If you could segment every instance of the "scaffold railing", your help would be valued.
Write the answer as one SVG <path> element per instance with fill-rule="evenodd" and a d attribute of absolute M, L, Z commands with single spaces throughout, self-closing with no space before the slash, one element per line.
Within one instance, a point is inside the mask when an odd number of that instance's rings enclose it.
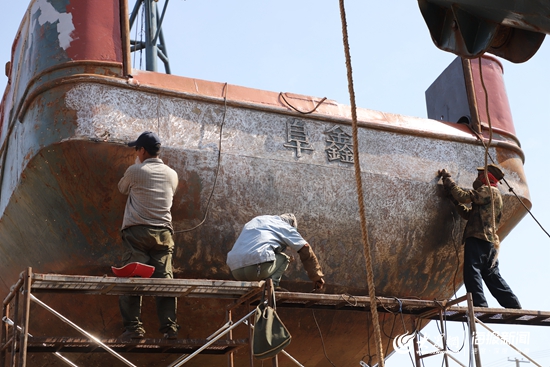
<path fill-rule="evenodd" d="M 68 352 L 108 352 L 130 367 L 134 365 L 123 357 L 122 353 L 181 353 L 181 362 L 198 353 L 228 355 L 228 365 L 232 366 L 232 353 L 241 347 L 250 346 L 249 339 L 232 339 L 232 310 L 240 305 L 257 305 L 266 286 L 265 281 L 255 282 L 197 279 L 120 278 L 114 277 L 33 273 L 29 267 L 4 299 L 0 343 L 0 366 L 26 366 L 27 353 L 53 353 L 60 359 L 65 358 L 59 353 Z M 128 295 L 213 298 L 229 300 L 224 310 L 228 323 L 212 335 L 229 334 L 226 339 L 207 340 L 199 339 L 179 339 L 175 340 L 151 339 L 139 341 L 123 341 L 117 338 L 96 339 L 81 329 L 82 338 L 51 336 L 31 337 L 27 331 L 30 320 L 30 303 L 34 302 L 45 308 L 49 307 L 34 295 L 43 293 L 105 295 Z M 375 302 L 379 312 L 410 315 L 417 320 L 435 320 L 440 322 L 440 328 L 445 328 L 445 321 L 468 322 L 470 335 L 476 336 L 475 324 L 480 324 L 487 328 L 486 324 L 506 324 L 550 326 L 550 311 L 486 308 L 474 307 L 468 295 L 452 300 L 425 300 L 390 297 L 378 297 L 374 300 L 367 296 L 358 295 L 287 292 L 275 292 L 277 308 L 316 309 L 344 311 L 368 312 L 371 302 Z M 250 337 L 252 328 L 250 314 L 238 322 L 248 325 Z M 415 355 L 417 367 L 422 359 L 431 355 L 420 355 L 417 349 Z M 473 348 L 477 366 L 481 365 L 479 353 L 474 344 Z M 443 335 L 441 350 L 436 355 L 446 351 L 446 341 Z M 56 315 L 66 323 L 71 323 L 62 315 Z M 462 302 L 467 302 L 467 307 L 456 306 Z M 443 355 L 448 366 L 447 354 Z M 297 360 L 295 365 L 302 366 Z"/>

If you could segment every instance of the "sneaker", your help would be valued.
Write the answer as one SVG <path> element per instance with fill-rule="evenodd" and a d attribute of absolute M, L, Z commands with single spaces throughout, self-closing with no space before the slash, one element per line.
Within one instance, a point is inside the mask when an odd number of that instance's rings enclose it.
<path fill-rule="evenodd" d="M 140 339 L 144 338 L 145 331 L 141 329 L 142 330 L 137 329 L 139 330 L 126 330 L 123 334 L 119 336 L 119 339 Z"/>
<path fill-rule="evenodd" d="M 167 331 L 169 332 L 164 333 L 163 338 L 166 339 L 170 340 L 174 340 L 178 338 L 178 332 L 173 330 Z"/>

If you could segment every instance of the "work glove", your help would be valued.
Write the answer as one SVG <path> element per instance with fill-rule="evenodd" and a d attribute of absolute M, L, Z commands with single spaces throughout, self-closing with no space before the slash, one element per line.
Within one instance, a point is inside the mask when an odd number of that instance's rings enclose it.
<path fill-rule="evenodd" d="M 440 177 L 444 180 L 446 178 L 450 178 L 451 176 L 451 175 L 446 169 L 442 169 L 438 171 L 438 177 Z"/>
<path fill-rule="evenodd" d="M 323 276 L 324 276 L 317 258 L 312 249 L 307 243 L 298 252 L 299 256 L 300 254 L 300 259 L 311 281 L 315 283 L 316 287 L 318 282 L 324 284 Z"/>
<path fill-rule="evenodd" d="M 451 175 L 446 169 L 442 169 L 438 171 L 438 177 L 441 177 L 442 179 L 444 188 L 449 192 L 450 191 L 452 187 L 456 185 L 454 181 L 453 179 L 452 181 Z"/>
<path fill-rule="evenodd" d="M 323 293 L 325 290 L 325 283 L 324 278 L 322 278 L 315 282 L 314 283 L 314 291 L 316 292 Z"/>

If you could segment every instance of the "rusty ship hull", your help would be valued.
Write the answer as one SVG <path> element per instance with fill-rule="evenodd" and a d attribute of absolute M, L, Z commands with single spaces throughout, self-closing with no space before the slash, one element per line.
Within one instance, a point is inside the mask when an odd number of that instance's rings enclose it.
<path fill-rule="evenodd" d="M 103 6 L 86 6 L 92 2 L 70 0 L 62 8 L 43 1 L 32 1 L 13 46 L 8 85 L 2 101 L 0 229 L 0 291 L 6 294 L 22 270 L 30 265 L 35 272 L 111 276 L 110 266 L 119 264 L 122 251 L 120 230 L 126 197 L 119 193 L 116 184 L 135 159 L 135 152 L 124 145 L 147 129 L 157 132 L 163 142 L 162 160 L 177 171 L 180 181 L 172 210 L 176 247 L 174 262 L 176 278 L 232 279 L 224 260 L 244 223 L 257 215 L 296 212 L 300 232 L 313 247 L 324 269 L 329 293 L 368 295 L 353 165 L 349 152 L 356 148 L 359 154 L 377 296 L 447 299 L 461 286 L 461 235 L 464 226 L 435 176 L 438 169 L 448 167 L 461 187 L 471 187 L 476 167 L 483 164 L 484 146 L 467 125 L 391 114 L 365 109 L 358 110 L 359 147 L 351 145 L 351 114 L 348 106 L 314 97 L 256 90 L 233 85 L 134 70 L 131 77 L 124 74 L 123 34 L 118 3 L 102 0 Z M 367 312 L 315 311 L 325 338 L 327 352 L 339 366 L 353 364 L 375 349 Z M 523 167 L 524 158 L 509 116 L 496 116 L 493 122 L 494 135 L 489 151 L 503 169 L 508 181 L 525 205 L 531 205 Z M 75 308 L 62 297 L 43 297 L 62 312 L 72 313 L 81 326 L 108 338 L 122 332 L 116 299 L 109 297 L 82 300 L 88 306 Z M 324 366 L 322 344 L 310 342 L 317 332 L 310 310 L 280 310 L 294 338 L 287 351 L 307 366 Z M 179 299 L 180 338 L 206 337 L 223 322 L 223 302 Z M 499 233 L 504 239 L 526 212 L 516 198 L 503 190 L 505 210 Z M 281 284 L 292 291 L 310 292 L 312 287 L 298 261 L 291 264 Z M 386 352 L 391 352 L 391 337 L 405 332 L 395 317 L 380 316 Z M 30 329 L 35 335 L 69 332 L 45 315 Z M 154 304 L 144 301 L 144 318 L 150 334 L 155 336 Z M 502 72 L 494 60 L 483 60 L 498 89 Z M 200 356 L 192 366 L 224 364 L 224 357 Z M 159 358 L 139 355 L 132 360 L 142 366 L 155 364 Z M 96 356 L 79 356 L 81 365 L 101 365 Z M 35 366 L 53 363 L 50 356 L 32 356 Z M 57 23 L 39 20 L 48 11 L 59 15 Z M 248 361 L 248 351 L 240 350 L 236 355 L 239 366 Z M 248 337 L 248 331 L 237 331 L 236 336 Z M 316 110 L 307 115 L 295 111 Z"/>

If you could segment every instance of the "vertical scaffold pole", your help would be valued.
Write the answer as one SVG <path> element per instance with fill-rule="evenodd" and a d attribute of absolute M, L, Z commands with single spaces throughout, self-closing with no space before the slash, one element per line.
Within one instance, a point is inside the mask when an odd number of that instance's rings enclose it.
<path fill-rule="evenodd" d="M 5 364 L 7 345 L 9 329 L 7 322 L 3 321 L 10 317 L 10 306 L 9 302 L 3 304 L 2 327 L 1 331 L 2 333 L 1 338 L 0 367 L 5 367 Z"/>
<path fill-rule="evenodd" d="M 468 317 L 468 321 L 470 332 L 472 339 L 472 347 L 474 355 L 475 361 L 475 367 L 482 367 L 478 344 L 477 343 L 477 336 L 475 322 L 475 316 L 473 308 L 474 308 L 473 301 L 471 293 L 467 293 Z"/>
<path fill-rule="evenodd" d="M 275 295 L 274 291 L 273 282 L 271 278 L 270 278 L 266 280 L 267 285 L 268 305 L 274 308 L 275 310 L 276 306 L 274 300 Z M 276 354 L 272 359 L 272 367 L 278 367 L 278 358 Z"/>
<path fill-rule="evenodd" d="M 17 345 L 19 332 L 18 328 L 19 316 L 19 300 L 20 288 L 16 288 L 14 298 L 14 314 L 12 340 L 11 362 L 10 366 L 16 366 L 17 356 Z M 20 281 L 23 277 L 23 273 L 20 274 Z M 20 282 L 17 283 L 20 284 Z"/>
<path fill-rule="evenodd" d="M 441 333 L 442 343 L 443 347 L 442 347 L 444 355 L 445 367 L 449 367 L 449 361 L 447 351 L 447 345 L 446 330 L 445 328 L 446 326 L 443 319 L 443 310 L 439 310 L 439 314 L 441 329 Z"/>
<path fill-rule="evenodd" d="M 254 322 L 254 314 L 252 313 L 247 322 L 249 333 L 249 347 L 250 363 L 250 367 L 254 367 L 254 361 L 252 344 L 253 338 L 253 330 L 252 326 Z M 251 308 L 249 303 L 248 308 L 249 313 L 251 312 Z"/>
<path fill-rule="evenodd" d="M 20 347 L 20 356 L 19 367 L 26 367 L 27 352 L 28 334 L 30 312 L 31 291 L 32 281 L 32 268 L 28 267 L 24 276 L 24 281 L 23 285 L 24 289 L 23 296 L 23 310 L 21 326 Z"/>
<path fill-rule="evenodd" d="M 420 333 L 416 332 L 414 337 L 413 340 L 414 351 L 416 367 L 422 367 L 420 353 L 418 342 L 419 334 Z"/>
<path fill-rule="evenodd" d="M 233 367 L 234 365 L 234 356 L 232 350 L 228 355 L 228 367 Z M 226 310 L 226 322 L 231 323 L 232 321 L 232 310 Z M 230 340 L 234 339 L 233 338 L 233 334 L 232 330 L 230 331 L 229 331 L 227 339 Z"/>

